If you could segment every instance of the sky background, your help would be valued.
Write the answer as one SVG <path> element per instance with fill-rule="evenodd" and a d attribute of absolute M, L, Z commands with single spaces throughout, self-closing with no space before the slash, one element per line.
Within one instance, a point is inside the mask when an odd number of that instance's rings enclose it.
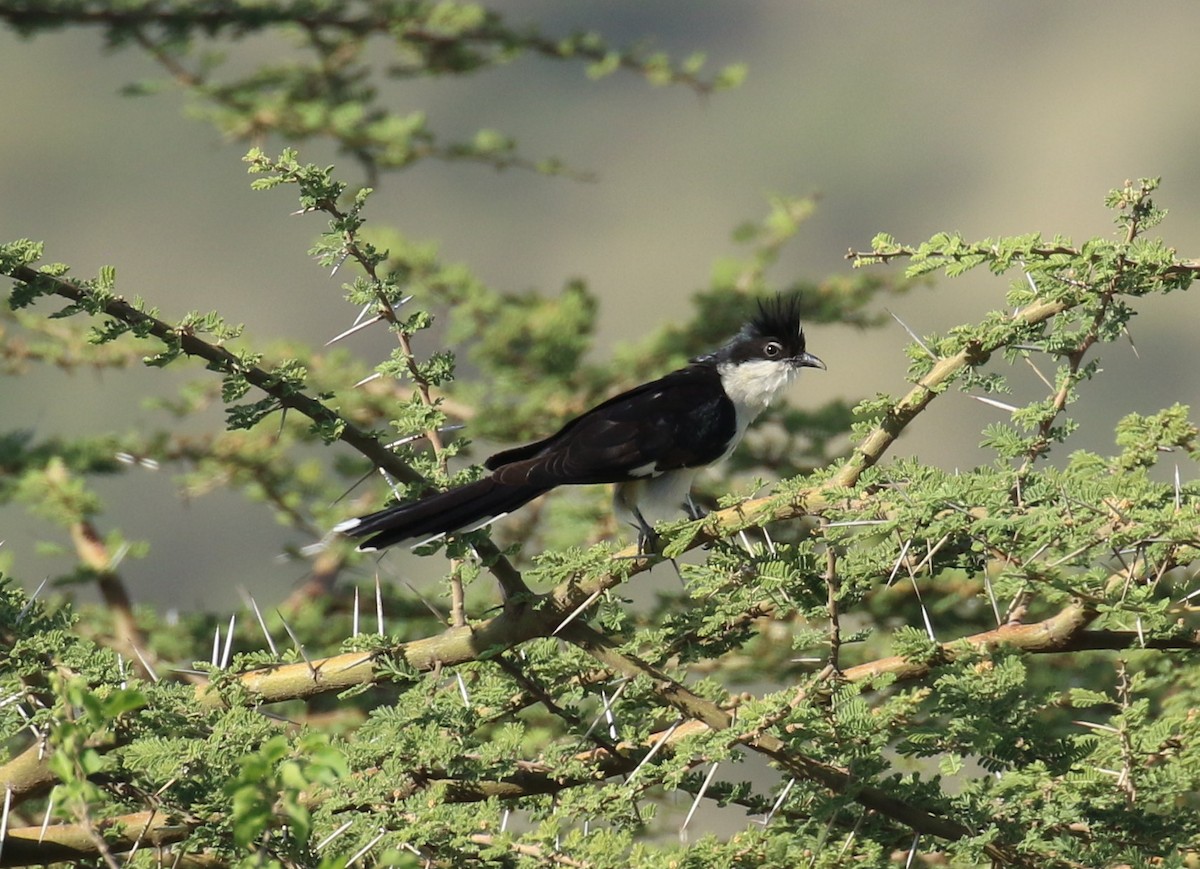
<path fill-rule="evenodd" d="M 384 180 L 367 217 L 420 239 L 438 239 L 445 259 L 464 262 L 496 289 L 553 291 L 580 276 L 601 300 L 601 348 L 670 320 L 707 279 L 715 258 L 738 252 L 729 235 L 737 223 L 764 215 L 770 194 L 821 194 L 820 208 L 772 274 L 779 283 L 846 273 L 844 254 L 883 230 L 914 244 L 943 229 L 980 237 L 1036 231 L 1082 239 L 1112 231 L 1103 195 L 1129 177 L 1163 175 L 1157 201 L 1171 212 L 1158 231 L 1185 256 L 1200 257 L 1200 113 L 1196 109 L 1200 7 L 1187 1 L 1144 4 L 931 2 L 915 3 L 529 2 L 503 4 L 511 22 L 536 22 L 550 35 L 594 28 L 616 45 L 644 39 L 678 57 L 706 50 L 712 67 L 745 61 L 750 76 L 740 89 L 703 99 L 684 87 L 655 88 L 629 73 L 590 82 L 581 66 L 526 57 L 498 70 L 456 80 L 388 84 L 385 99 L 398 112 L 423 109 L 445 140 L 493 127 L 515 136 L 527 157 L 556 156 L 597 176 L 592 183 L 432 162 Z M 71 29 L 23 41 L 0 24 L 0 202 L 0 239 L 42 238 L 48 262 L 68 262 L 79 276 L 113 264 L 123 293 L 145 296 L 170 319 L 193 309 L 218 309 L 258 343 L 288 337 L 321 344 L 354 318 L 333 281 L 305 255 L 322 223 L 292 216 L 294 192 L 252 193 L 241 158 L 247 147 L 188 117 L 180 92 L 125 98 L 121 86 L 160 74 L 138 51 L 107 52 L 97 31 Z M 151 555 L 124 568 L 135 599 L 161 605 L 235 607 L 237 586 L 252 586 L 261 600 L 282 597 L 303 571 L 274 557 L 291 537 L 263 512 L 221 492 L 181 505 L 169 474 L 103 481 L 107 525 L 152 542 Z M 1200 301 L 1194 294 L 1149 301 L 1131 328 L 1138 354 L 1125 343 L 1102 349 L 1105 377 L 1088 388 L 1076 411 L 1086 431 L 1069 446 L 1110 451 L 1115 420 L 1130 412 L 1151 413 L 1175 401 L 1199 405 L 1197 329 Z M 0 419 L 41 436 L 148 426 L 162 421 L 141 399 L 171 392 L 171 375 L 151 370 L 105 376 L 43 372 L 0 384 Z M 897 325 L 871 332 L 832 327 L 809 330 L 809 347 L 828 363 L 828 374 L 803 378 L 788 397 L 799 404 L 904 391 L 906 333 Z M 1003 414 L 956 393 L 941 399 L 897 449 L 946 467 L 968 467 L 991 458 L 978 448 L 980 429 Z M 917 332 L 941 330 L 1001 305 L 1007 280 L 974 273 L 888 303 Z M 28 538 L 47 529 L 17 507 L 0 508 L 0 535 L 16 576 L 32 586 L 67 563 L 34 552 Z M 281 44 L 250 43 L 237 50 L 247 64 Z M 374 362 L 384 343 L 347 344 Z M 332 152 L 308 145 L 302 159 L 333 162 Z"/>

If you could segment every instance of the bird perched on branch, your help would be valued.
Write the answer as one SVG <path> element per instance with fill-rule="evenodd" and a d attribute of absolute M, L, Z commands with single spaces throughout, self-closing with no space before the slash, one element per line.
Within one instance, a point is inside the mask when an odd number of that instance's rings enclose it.
<path fill-rule="evenodd" d="M 451 532 L 478 529 L 558 486 L 615 483 L 614 509 L 620 519 L 637 529 L 642 547 L 656 538 L 646 515 L 691 507 L 689 492 L 696 473 L 730 456 L 751 422 L 804 367 L 825 369 L 823 361 L 807 352 L 797 297 L 779 296 L 759 302 L 758 311 L 727 344 L 660 378 L 617 395 L 578 416 L 545 439 L 494 454 L 484 464 L 491 473 L 478 481 L 340 523 L 334 530 L 354 538 L 365 538 L 359 550 L 377 550 L 409 539 L 423 542 Z"/>

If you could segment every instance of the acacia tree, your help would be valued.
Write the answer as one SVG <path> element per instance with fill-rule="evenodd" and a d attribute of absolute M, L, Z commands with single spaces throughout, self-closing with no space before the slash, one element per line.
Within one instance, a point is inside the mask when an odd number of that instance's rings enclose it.
<path fill-rule="evenodd" d="M 469 439 L 510 443 L 537 436 L 601 397 L 671 367 L 728 335 L 754 295 L 800 290 L 807 322 L 874 323 L 872 299 L 907 286 L 873 275 L 775 284 L 770 268 L 812 203 L 780 198 L 762 221 L 738 229 L 750 251 L 695 296 L 693 321 L 661 330 L 607 364 L 585 361 L 598 301 L 581 283 L 553 295 L 499 293 L 429 247 L 366 223 L 370 189 L 342 182 L 338 170 L 255 149 L 246 157 L 257 187 L 293 189 L 303 209 L 328 223 L 313 252 L 340 275 L 356 328 L 390 329 L 396 350 L 374 370 L 344 354 L 291 347 L 287 358 L 262 351 L 214 312 L 174 318 L 153 308 L 154 287 L 117 287 L 112 270 L 76 279 L 28 240 L 0 246 L 0 271 L 10 279 L 5 373 L 69 361 L 119 369 L 135 359 L 192 373 L 162 431 L 87 436 L 7 433 L 0 493 L 46 517 L 49 537 L 68 532 L 80 564 L 69 581 L 96 583 L 106 607 L 77 609 L 5 579 L 0 587 L 0 720 L 4 741 L 0 864 L 281 865 L 835 866 L 939 860 L 957 865 L 1190 865 L 1198 846 L 1197 631 L 1188 601 L 1197 544 L 1197 487 L 1156 467 L 1173 450 L 1196 457 L 1196 428 L 1180 405 L 1120 422 L 1113 455 L 1061 451 L 1075 429 L 1067 408 L 1098 372 L 1098 350 L 1120 337 L 1142 296 L 1186 289 L 1200 267 L 1147 234 L 1164 216 L 1151 199 L 1155 181 L 1127 183 L 1109 195 L 1118 235 L 1083 242 L 1027 236 L 973 242 L 945 233 L 913 247 L 881 234 L 855 264 L 907 261 L 909 277 L 985 268 L 1007 282 L 1003 312 L 911 344 L 907 393 L 769 415 L 709 489 L 710 515 L 662 527 L 663 553 L 645 556 L 616 544 L 600 491 L 556 494 L 498 533 L 477 531 L 420 549 L 442 578 L 435 599 L 372 578 L 377 568 L 338 539 L 294 555 L 310 561 L 311 581 L 290 600 L 237 613 L 192 613 L 178 625 L 133 607 L 117 568 L 130 543 L 109 527 L 91 481 L 141 462 L 176 468 L 190 490 L 232 487 L 313 539 L 348 515 L 477 476 Z M 2 18 L 27 35 L 65 24 L 99 26 L 111 42 L 148 52 L 222 129 L 239 137 L 334 140 L 374 184 L 424 158 L 453 158 L 563 173 L 562 162 L 527 159 L 498 132 L 447 145 L 418 116 L 399 118 L 380 105 L 366 41 L 386 36 L 397 76 L 461 74 L 530 53 L 704 90 L 735 83 L 738 69 L 701 78 L 701 64 L 611 47 L 594 34 L 550 35 L 518 28 L 475 4 L 400 2 L 362 4 L 60 3 L 46 7 L 0 1 Z M 980 465 L 959 473 L 887 455 L 897 438 L 952 386 L 1001 407 L 1010 419 L 985 430 Z M 298 36 L 299 55 L 236 79 L 200 58 L 205 43 L 279 29 Z M 620 596 L 673 562 L 679 574 L 648 604 L 632 608 Z M 1002 401 L 1009 366 L 1036 369 L 1045 394 Z M 224 430 L 183 436 L 181 423 L 219 401 L 228 411 Z M 411 339 L 437 317 L 447 322 L 446 350 L 419 358 Z M 695 818 L 719 804 L 738 832 L 706 836 Z M 455 380 L 455 358 L 466 354 L 478 375 Z M 377 469 L 387 481 L 338 496 Z"/>

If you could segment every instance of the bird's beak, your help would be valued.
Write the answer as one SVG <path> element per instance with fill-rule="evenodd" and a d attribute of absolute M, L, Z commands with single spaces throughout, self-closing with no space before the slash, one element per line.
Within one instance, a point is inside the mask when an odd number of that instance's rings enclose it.
<path fill-rule="evenodd" d="M 821 359 L 810 353 L 804 352 L 792 358 L 792 365 L 797 368 L 804 367 L 811 367 L 826 370 L 828 369 Z"/>

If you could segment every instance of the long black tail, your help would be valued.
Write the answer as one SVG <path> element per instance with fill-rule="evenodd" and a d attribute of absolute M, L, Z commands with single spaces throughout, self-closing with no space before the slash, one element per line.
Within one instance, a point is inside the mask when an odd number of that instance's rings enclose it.
<path fill-rule="evenodd" d="M 520 485 L 507 485 L 488 478 L 415 501 L 398 504 L 380 511 L 341 523 L 334 530 L 354 538 L 368 537 L 358 548 L 363 551 L 376 550 L 410 539 L 424 540 L 441 534 L 470 529 L 518 508 L 548 490 L 543 487 Z"/>

